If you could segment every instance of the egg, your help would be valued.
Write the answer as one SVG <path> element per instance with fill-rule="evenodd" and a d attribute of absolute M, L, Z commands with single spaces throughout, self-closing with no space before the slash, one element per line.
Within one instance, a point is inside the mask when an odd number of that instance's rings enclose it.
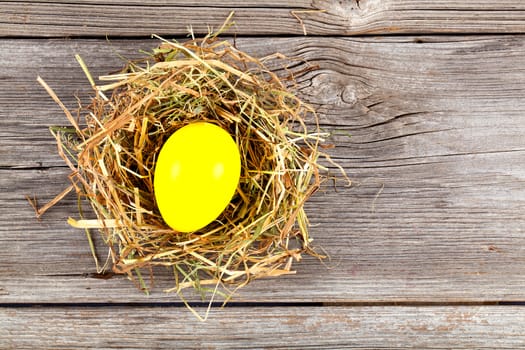
<path fill-rule="evenodd" d="M 163 145 L 158 155 L 154 172 L 154 193 L 157 205 L 161 215 L 166 224 L 176 231 L 181 232 L 190 232 L 199 230 L 215 220 L 226 208 L 234 195 L 240 178 L 241 166 L 239 149 L 230 134 L 222 128 L 214 124 L 206 122 L 197 122 L 185 126 L 174 132 Z"/>

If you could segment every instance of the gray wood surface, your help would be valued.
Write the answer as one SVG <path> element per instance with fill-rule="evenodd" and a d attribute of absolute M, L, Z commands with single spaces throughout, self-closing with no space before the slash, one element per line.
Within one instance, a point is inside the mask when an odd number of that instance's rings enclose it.
<path fill-rule="evenodd" d="M 0 1 L 0 215 L 0 349 L 77 348 L 230 348 L 487 349 L 525 349 L 525 16 L 525 2 L 518 0 L 434 0 L 312 0 L 225 0 L 220 2 L 177 0 L 144 1 L 140 0 L 39 0 L 31 1 Z M 295 266 L 296 275 L 255 281 L 239 292 L 226 309 L 213 308 L 207 323 L 200 323 L 175 296 L 162 292 L 173 284 L 169 272 L 158 268 L 153 293 L 147 297 L 123 276 L 97 276 L 85 233 L 67 226 L 67 217 L 76 215 L 77 200 L 71 194 L 38 221 L 24 196 L 36 195 L 42 205 L 66 187 L 68 171 L 58 156 L 48 126 L 67 124 L 67 119 L 35 79 L 40 74 L 71 110 L 76 107 L 76 96 L 86 102 L 92 91 L 73 55 L 82 55 L 94 76 L 115 71 L 123 64 L 118 56 L 139 57 L 139 49 L 151 49 L 157 41 L 146 39 L 153 33 L 184 39 L 190 25 L 197 34 L 219 26 L 233 9 L 236 23 L 230 32 L 239 48 L 259 57 L 277 52 L 302 59 L 291 68 L 298 73 L 297 93 L 318 110 L 323 129 L 332 133 L 328 141 L 338 146 L 328 151 L 354 181 L 349 189 L 341 181 L 326 184 L 307 204 L 315 245 L 331 257 L 323 263 L 308 256 Z M 105 246 L 95 237 L 99 255 L 105 257 Z M 187 299 L 199 304 L 200 298 L 188 292 Z"/>
<path fill-rule="evenodd" d="M 334 134 L 330 141 L 338 145 L 330 154 L 343 165 L 354 182 L 354 187 L 345 188 L 340 181 L 335 189 L 328 183 L 308 204 L 314 240 L 332 259 L 323 264 L 311 257 L 296 265 L 298 274 L 274 280 L 257 281 L 240 293 L 237 300 L 254 301 L 309 301 L 372 302 L 525 300 L 525 238 L 525 173 L 523 166 L 525 155 L 524 91 L 525 83 L 525 39 L 520 36 L 496 37 L 426 37 L 424 44 L 412 37 L 347 39 L 325 38 L 321 43 L 314 38 L 237 39 L 239 48 L 260 56 L 277 51 L 307 59 L 317 70 L 298 76 L 298 90 L 302 97 L 318 109 L 323 127 Z M 163 287 L 171 287 L 169 274 L 163 270 L 158 272 L 158 284 L 152 297 L 144 297 L 129 281 L 118 277 L 108 280 L 89 278 L 94 268 L 84 232 L 67 227 L 65 220 L 76 213 L 76 199 L 69 198 L 54 208 L 38 222 L 23 195 L 37 194 L 42 204 L 67 186 L 67 170 L 57 155 L 47 126 L 67 124 L 61 111 L 34 80 L 40 74 L 70 107 L 75 107 L 75 92 L 86 98 L 90 87 L 73 57 L 79 52 L 95 74 L 107 73 L 121 66 L 116 54 L 136 55 L 137 49 L 154 46 L 156 41 L 81 40 L 5 40 L 0 42 L 0 60 L 12 62 L 3 69 L 0 90 L 7 92 L 0 96 L 1 204 L 7 219 L 1 229 L 0 242 L 5 249 L 0 264 L 0 300 L 4 302 L 55 302 L 58 297 L 77 301 L 174 300 L 173 296 L 162 294 Z"/>
<path fill-rule="evenodd" d="M 409 0 L 317 0 L 313 1 L 297 0 L 283 2 L 274 0 L 255 1 L 231 0 L 216 2 L 185 0 L 166 0 L 150 2 L 135 0 L 106 1 L 100 0 L 65 1 L 38 0 L 34 1 L 3 1 L 0 10 L 0 36 L 84 36 L 89 35 L 106 36 L 148 36 L 152 33 L 168 35 L 185 35 L 190 24 L 197 33 L 207 33 L 208 26 L 219 27 L 232 9 L 236 11 L 234 33 L 251 35 L 302 34 L 306 32 L 313 35 L 390 34 L 466 33 L 520 33 L 525 31 L 525 3 L 520 0 L 493 1 L 489 0 L 466 0 L 462 1 L 444 0 L 427 1 Z"/>
<path fill-rule="evenodd" d="M 128 349 L 309 349 L 340 349 L 344 348 L 363 349 L 521 349 L 525 343 L 525 336 L 522 325 L 525 321 L 525 309 L 521 307 L 475 307 L 256 307 L 252 308 L 238 307 L 214 310 L 205 324 L 197 321 L 183 309 L 171 307 L 83 307 L 74 309 L 65 307 L 49 308 L 36 308 L 0 309 L 0 346 L 16 349 L 29 349 L 42 348 L 65 349 L 121 348 Z"/>

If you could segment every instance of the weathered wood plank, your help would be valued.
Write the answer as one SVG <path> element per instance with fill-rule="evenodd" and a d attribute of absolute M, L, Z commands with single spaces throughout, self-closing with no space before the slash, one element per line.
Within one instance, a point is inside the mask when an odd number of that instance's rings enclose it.
<path fill-rule="evenodd" d="M 326 267 L 310 257 L 296 266 L 299 274 L 275 280 L 257 281 L 241 292 L 237 300 L 260 301 L 444 301 L 525 300 L 525 219 L 523 212 L 525 205 L 525 122 L 525 68 L 520 63 L 525 59 L 525 40 L 522 36 L 464 37 L 421 37 L 344 39 L 314 39 L 308 38 L 238 39 L 237 46 L 259 56 L 279 51 L 304 58 L 321 68 L 299 76 L 298 90 L 303 98 L 318 108 L 324 128 L 335 133 L 332 139 L 339 146 L 331 152 L 354 180 L 353 188 L 338 187 L 336 192 L 328 185 L 313 198 L 308 208 L 313 226 L 311 235 L 332 256 Z M 67 123 L 59 110 L 35 81 L 36 74 L 41 74 L 69 106 L 74 106 L 73 91 L 86 96 L 87 84 L 73 58 L 76 51 L 82 55 L 95 74 L 107 73 L 120 65 L 113 51 L 128 55 L 154 44 L 150 41 L 55 40 L 0 40 L 0 62 L 11 62 L 0 71 L 0 178 L 0 207 L 4 209 L 0 238 L 3 249 L 0 261 L 0 302 L 95 302 L 177 300 L 158 291 L 169 285 L 168 273 L 160 271 L 157 289 L 152 297 L 145 297 L 123 278 L 104 280 L 89 277 L 94 268 L 84 233 L 67 227 L 64 220 L 76 212 L 75 198 L 70 198 L 52 210 L 40 221 L 36 220 L 23 195 L 36 194 L 44 201 L 65 188 L 67 172 L 56 154 L 46 126 Z"/>
<path fill-rule="evenodd" d="M 153 33 L 165 35 L 185 35 L 190 25 L 196 33 L 206 33 L 209 25 L 217 29 L 232 10 L 236 11 L 236 25 L 232 32 L 241 35 L 259 35 L 292 34 L 301 35 L 305 31 L 310 34 L 322 35 L 387 34 L 398 33 L 413 34 L 434 33 L 525 33 L 525 4 L 519 0 L 490 1 L 468 0 L 463 1 L 441 0 L 424 3 L 417 0 L 362 0 L 358 1 L 318 0 L 314 1 L 298 0 L 282 2 L 273 0 L 255 1 L 228 0 L 211 3 L 205 1 L 165 0 L 147 4 L 137 0 L 108 2 L 100 0 L 85 0 L 76 2 L 39 0 L 35 1 L 4 1 L 0 10 L 0 36 L 28 36 L 32 37 L 61 36 L 148 36 Z"/>
<path fill-rule="evenodd" d="M 520 79 L 524 73 L 520 63 L 525 57 L 525 43 L 520 36 L 466 37 L 401 37 L 358 39 L 324 38 L 321 47 L 315 38 L 244 39 L 235 40 L 238 46 L 260 57 L 278 51 L 307 60 L 319 69 L 297 77 L 299 92 L 305 100 L 318 108 L 323 126 L 337 130 L 335 140 L 353 145 L 352 158 L 377 162 L 383 155 L 383 149 L 370 160 L 370 149 L 376 146 L 371 141 L 390 143 L 390 155 L 406 151 L 412 157 L 454 153 L 458 156 L 474 153 L 493 152 L 497 143 L 501 144 L 500 151 L 518 151 L 523 148 L 521 132 L 525 126 L 518 122 L 525 104 L 523 97 L 524 82 Z M 90 91 L 86 78 L 74 58 L 75 53 L 81 54 L 95 76 L 117 70 L 122 64 L 117 55 L 124 55 L 131 58 L 141 56 L 137 51 L 150 49 L 158 43 L 154 40 L 135 41 L 59 40 L 6 40 L 1 42 L 0 61 L 9 63 L 0 70 L 1 138 L 3 150 L 0 167 L 40 167 L 64 165 L 55 154 L 52 139 L 46 129 L 52 125 L 63 125 L 67 122 L 61 111 L 36 81 L 36 76 L 41 75 L 73 111 L 76 107 L 75 94 L 86 100 Z M 404 147 L 395 138 L 402 131 L 416 143 L 419 138 L 432 139 L 434 148 Z M 436 144 L 443 135 L 461 141 L 442 145 Z M 18 147 L 33 147 L 33 141 L 39 141 L 39 148 L 28 152 Z M 487 135 L 492 137 L 491 142 L 478 142 Z M 352 137 L 340 136 L 346 131 Z M 306 64 L 295 68 L 300 71 Z M 34 151 L 41 151 L 36 157 Z M 493 127 L 496 120 L 498 128 Z"/>
<path fill-rule="evenodd" d="M 371 349 L 404 349 L 408 348 L 425 349 L 521 349 L 525 343 L 525 309 L 521 307 L 335 307 L 309 308 L 293 307 L 249 308 L 239 307 L 213 310 L 207 322 L 198 322 L 186 309 L 164 306 L 123 308 L 108 307 L 52 308 L 0 308 L 0 347 L 9 349 L 72 348 L 79 349 L 108 348 L 140 349 L 144 348 L 211 349 L 332 349 L 336 348 Z"/>

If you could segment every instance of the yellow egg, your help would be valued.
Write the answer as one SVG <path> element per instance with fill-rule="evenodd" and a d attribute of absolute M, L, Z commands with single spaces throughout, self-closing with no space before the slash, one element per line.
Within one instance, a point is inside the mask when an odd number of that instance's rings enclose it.
<path fill-rule="evenodd" d="M 183 232 L 191 232 L 201 229 L 216 219 L 228 205 L 232 198 L 239 182 L 241 166 L 239 150 L 236 144 L 228 132 L 216 125 L 205 122 L 198 122 L 182 127 L 171 135 L 162 147 L 158 156 L 154 174 L 154 192 L 158 208 L 166 224 L 176 231 Z"/>

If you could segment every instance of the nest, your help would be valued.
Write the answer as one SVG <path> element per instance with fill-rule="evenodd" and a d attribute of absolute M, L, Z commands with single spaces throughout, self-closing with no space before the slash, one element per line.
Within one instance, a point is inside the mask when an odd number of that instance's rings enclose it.
<path fill-rule="evenodd" d="M 228 41 L 222 41 L 212 35 L 182 43 L 161 39 L 161 44 L 141 61 L 129 61 L 120 73 L 99 77 L 109 84 L 96 86 L 83 62 L 79 60 L 96 92 L 90 104 L 80 108 L 78 117 L 74 118 L 44 82 L 40 81 L 52 96 L 64 108 L 72 127 L 53 129 L 60 154 L 71 169 L 71 186 L 81 199 L 87 199 L 96 215 L 96 219 L 87 219 L 79 209 L 80 220 L 68 219 L 71 225 L 88 230 L 98 229 L 110 251 L 110 264 L 113 272 L 126 274 L 145 290 L 149 289 L 141 271 L 153 272 L 153 266 L 166 266 L 174 272 L 174 284 L 168 291 L 178 293 L 188 287 L 217 292 L 221 286 L 230 292 L 257 278 L 293 273 L 292 262 L 300 260 L 303 252 L 320 257 L 312 248 L 304 205 L 326 177 L 320 163 L 322 137 L 314 110 L 291 92 L 292 80 L 281 78 L 265 66 L 266 59 L 257 59 L 239 50 Z M 229 132 L 239 148 L 241 156 L 241 175 L 237 190 L 230 203 L 218 219 L 197 232 L 183 233 L 172 230 L 164 222 L 155 203 L 153 180 L 156 157 L 165 140 L 179 128 L 198 121 L 206 121 L 218 125 Z"/>

